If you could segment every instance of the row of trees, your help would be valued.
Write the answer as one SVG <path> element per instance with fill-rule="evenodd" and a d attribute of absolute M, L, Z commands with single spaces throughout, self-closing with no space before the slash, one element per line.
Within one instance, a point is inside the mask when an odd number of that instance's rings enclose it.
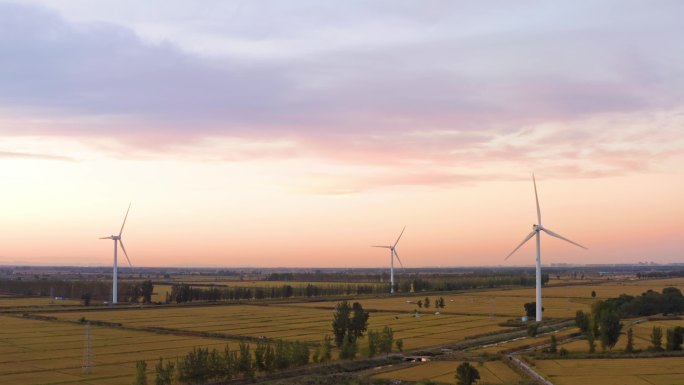
<path fill-rule="evenodd" d="M 30 280 L 14 280 L 0 280 L 0 292 L 10 294 L 29 296 L 60 297 L 67 298 L 82 299 L 88 303 L 92 300 L 98 300 L 105 301 L 111 299 L 112 285 L 111 281 L 97 280 L 58 280 L 52 279 Z M 118 286 L 118 297 L 125 301 L 136 302 L 141 300 L 150 303 L 154 287 L 151 281 L 146 281 L 119 281 Z"/>
<path fill-rule="evenodd" d="M 416 303 L 419 308 L 430 308 L 431 302 L 429 297 L 425 297 L 425 299 L 423 300 L 418 300 Z M 435 301 L 434 305 L 436 309 L 443 308 L 445 307 L 445 301 L 443 297 L 438 297 Z"/>
<path fill-rule="evenodd" d="M 506 275 L 496 275 L 471 275 L 445 276 L 432 278 L 428 278 L 417 276 L 412 276 L 407 279 L 401 281 L 398 285 L 399 291 L 404 292 L 437 291 L 445 291 L 462 290 L 484 288 L 490 288 L 506 286 L 535 286 L 535 276 L 526 274 Z M 549 280 L 549 274 L 542 274 L 542 284 L 546 284 Z"/>
<path fill-rule="evenodd" d="M 169 385 L 173 383 L 174 379 L 183 384 L 205 384 L 211 382 L 226 381 L 239 378 L 254 379 L 258 372 L 268 373 L 303 366 L 309 363 L 312 358 L 314 362 L 325 362 L 331 359 L 332 346 L 330 337 L 326 337 L 320 348 L 314 351 L 313 358 L 309 345 L 303 342 L 279 340 L 273 343 L 259 342 L 252 352 L 249 344 L 241 343 L 238 350 L 230 350 L 228 344 L 221 353 L 218 349 L 195 348 L 186 355 L 175 362 L 171 361 L 164 362 L 161 358 L 155 366 L 155 385 Z M 136 365 L 136 373 L 134 385 L 147 385 L 147 363 L 139 360 Z"/>
<path fill-rule="evenodd" d="M 679 326 L 672 328 L 668 328 L 666 331 L 666 343 L 664 348 L 663 345 L 663 331 L 661 327 L 653 327 L 650 337 L 650 345 L 649 349 L 653 351 L 681 351 L 684 340 L 684 328 Z M 633 335 L 631 327 L 628 332 L 628 341 L 626 349 L 627 352 L 634 352 L 633 339 Z"/>
<path fill-rule="evenodd" d="M 388 292 L 388 288 L 381 285 L 361 284 L 308 284 L 304 286 L 294 286 L 286 284 L 280 286 L 266 287 L 226 287 L 222 286 L 204 287 L 193 286 L 185 284 L 174 284 L 167 296 L 167 302 L 174 302 L 178 303 L 194 301 L 248 300 L 255 299 L 266 299 L 300 297 L 313 297 L 343 295 L 382 294 Z"/>
<path fill-rule="evenodd" d="M 665 287 L 661 293 L 649 290 L 636 297 L 629 295 L 623 294 L 616 298 L 612 298 L 605 301 L 607 303 L 619 312 L 622 317 L 648 316 L 662 313 L 667 314 L 671 314 L 684 312 L 684 296 L 678 288 L 674 287 Z"/>

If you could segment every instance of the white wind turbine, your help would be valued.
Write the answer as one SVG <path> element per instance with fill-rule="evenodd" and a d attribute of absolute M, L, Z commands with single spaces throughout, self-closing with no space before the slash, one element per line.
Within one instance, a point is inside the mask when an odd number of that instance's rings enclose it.
<path fill-rule="evenodd" d="M 129 264 L 132 268 L 132 265 L 128 256 L 121 238 L 123 230 L 128 214 L 130 210 L 130 203 L 122 225 L 118 235 L 113 235 L 106 237 L 102 237 L 99 239 L 109 239 L 114 240 L 114 253 L 113 276 L 113 280 L 112 303 L 117 305 L 118 299 L 118 270 L 117 259 L 118 245 L 120 244 L 121 248 L 124 253 Z"/>
<path fill-rule="evenodd" d="M 400 259 L 398 254 L 396 251 L 396 247 L 406 227 L 405 225 L 396 241 L 393 245 L 384 246 L 380 245 L 374 245 L 371 247 L 384 248 L 390 249 L 390 275 L 391 293 L 394 294 L 394 257 L 396 257 L 400 264 L 403 269 L 403 264 Z"/>
<path fill-rule="evenodd" d="M 536 206 L 537 210 L 538 224 L 533 225 L 533 231 L 527 235 L 525 239 L 504 259 L 506 260 L 509 258 L 521 247 L 536 234 L 536 321 L 541 323 L 542 319 L 541 271 L 540 239 L 540 235 L 542 231 L 550 235 L 587 250 L 587 248 L 560 235 L 542 226 L 541 214 L 537 192 L 535 177 L 533 173 L 533 181 L 535 193 Z"/>

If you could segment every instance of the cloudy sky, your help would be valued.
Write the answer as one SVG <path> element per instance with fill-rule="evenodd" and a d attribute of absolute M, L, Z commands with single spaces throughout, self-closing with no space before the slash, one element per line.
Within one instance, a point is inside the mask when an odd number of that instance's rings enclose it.
<path fill-rule="evenodd" d="M 588 252 L 554 239 L 543 240 L 543 263 L 684 262 L 684 51 L 682 47 L 684 4 L 678 1 L 470 2 L 444 1 L 97 1 L 0 1 L 0 264 L 35 263 L 96 265 L 110 263 L 112 246 L 96 238 L 117 232 L 129 201 L 132 207 L 124 238 L 133 263 L 140 266 L 380 266 L 388 263 L 389 255 L 368 245 L 393 242 L 404 224 L 408 227 L 398 250 L 406 266 L 498 265 L 528 232 L 536 219 L 531 174 L 536 173 L 545 226 L 589 247 Z M 531 244 L 504 264 L 533 263 Z"/>

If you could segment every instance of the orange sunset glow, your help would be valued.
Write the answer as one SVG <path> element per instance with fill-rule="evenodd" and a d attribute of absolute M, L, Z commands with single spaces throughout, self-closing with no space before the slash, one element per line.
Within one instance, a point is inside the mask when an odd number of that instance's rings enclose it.
<path fill-rule="evenodd" d="M 98 239 L 118 232 L 129 202 L 132 206 L 125 231 L 127 250 L 135 266 L 374 267 L 388 264 L 387 252 L 369 246 L 393 242 L 406 225 L 398 252 L 405 267 L 443 266 L 530 265 L 535 261 L 532 241 L 507 261 L 503 259 L 530 232 L 536 218 L 532 173 L 536 176 L 544 226 L 588 247 L 586 251 L 550 237 L 542 237 L 543 263 L 684 263 L 684 92 L 680 13 L 632 2 L 618 15 L 608 7 L 586 11 L 580 4 L 538 9 L 524 19 L 519 8 L 492 12 L 474 5 L 423 6 L 417 11 L 397 7 L 391 12 L 361 3 L 342 4 L 336 12 L 304 2 L 286 2 L 268 11 L 249 1 L 238 9 L 229 1 L 211 11 L 187 3 L 171 2 L 166 10 L 151 14 L 145 5 L 128 2 L 88 9 L 73 1 L 0 2 L 0 102 L 0 264 L 110 265 L 112 243 Z M 569 21 L 567 14 L 593 15 Z"/>

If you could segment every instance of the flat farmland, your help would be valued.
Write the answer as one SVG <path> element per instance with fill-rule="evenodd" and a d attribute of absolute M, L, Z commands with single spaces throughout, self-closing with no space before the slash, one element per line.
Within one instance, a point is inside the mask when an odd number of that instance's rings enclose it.
<path fill-rule="evenodd" d="M 82 369 L 84 353 L 85 325 L 25 319 L 0 315 L 0 383 L 29 385 L 48 384 L 91 384 L 95 385 L 126 384 L 132 381 L 135 370 L 135 360 L 147 360 L 151 384 L 153 363 L 160 358 L 175 360 L 176 357 L 184 355 L 194 347 L 198 346 L 216 348 L 222 351 L 228 343 L 232 349 L 238 349 L 238 342 L 215 339 L 175 336 L 91 326 L 93 372 L 85 375 Z"/>
<path fill-rule="evenodd" d="M 327 335 L 331 335 L 332 310 L 276 305 L 265 306 L 243 305 L 227 305 L 221 306 L 160 308 L 77 312 L 61 312 L 48 314 L 64 320 L 77 320 L 83 317 L 89 320 L 94 320 L 121 323 L 125 326 L 138 328 L 151 327 L 161 327 L 185 331 L 196 331 L 222 333 L 230 336 L 265 337 L 269 338 L 319 342 Z M 443 315 L 426 314 L 418 318 L 404 312 L 373 312 L 369 319 L 369 329 L 381 329 L 385 326 L 389 326 L 395 331 L 395 338 L 404 339 L 405 349 L 410 349 L 442 345 L 463 340 L 469 336 L 508 329 L 496 325 L 502 320 L 483 316 Z M 361 346 L 365 346 L 365 342 L 361 340 Z"/>
<path fill-rule="evenodd" d="M 684 357 L 661 357 L 657 358 L 621 359 L 573 359 L 551 360 L 538 360 L 534 362 L 536 370 L 547 377 L 556 385 L 679 385 L 684 384 Z"/>
<path fill-rule="evenodd" d="M 407 368 L 402 368 L 392 371 L 384 372 L 373 376 L 373 378 L 390 379 L 409 381 L 432 381 L 438 383 L 451 384 L 455 383 L 455 376 L 456 368 L 462 363 L 459 361 L 433 361 L 425 363 L 417 363 Z M 501 385 L 515 385 L 522 379 L 516 372 L 500 361 L 488 361 L 481 364 L 476 363 L 472 363 L 479 372 L 481 378 L 480 382 L 484 384 Z"/>
<path fill-rule="evenodd" d="M 56 300 L 45 297 L 0 297 L 0 309 L 6 309 L 18 307 L 27 307 L 70 306 L 77 306 L 81 304 L 81 301 L 77 300 Z"/>
<path fill-rule="evenodd" d="M 534 290 L 529 292 L 531 296 L 515 296 L 507 295 L 509 291 L 494 290 L 484 292 L 451 294 L 447 293 L 431 295 L 429 297 L 432 303 L 430 309 L 420 308 L 414 303 L 420 300 L 424 300 L 425 297 L 409 296 L 399 296 L 366 299 L 362 298 L 353 300 L 360 302 L 364 308 L 407 313 L 412 313 L 415 309 L 422 313 L 433 313 L 437 311 L 447 314 L 466 314 L 484 316 L 494 315 L 501 317 L 519 317 L 524 315 L 524 303 L 534 301 Z M 588 299 L 545 297 L 544 302 L 545 313 L 546 317 L 567 318 L 574 317 L 576 310 L 589 310 L 592 301 Z M 294 307 L 312 307 L 333 309 L 337 301 L 322 302 L 297 303 L 288 305 Z M 435 300 L 441 296 L 445 299 L 445 308 L 437 310 L 433 305 Z"/>

